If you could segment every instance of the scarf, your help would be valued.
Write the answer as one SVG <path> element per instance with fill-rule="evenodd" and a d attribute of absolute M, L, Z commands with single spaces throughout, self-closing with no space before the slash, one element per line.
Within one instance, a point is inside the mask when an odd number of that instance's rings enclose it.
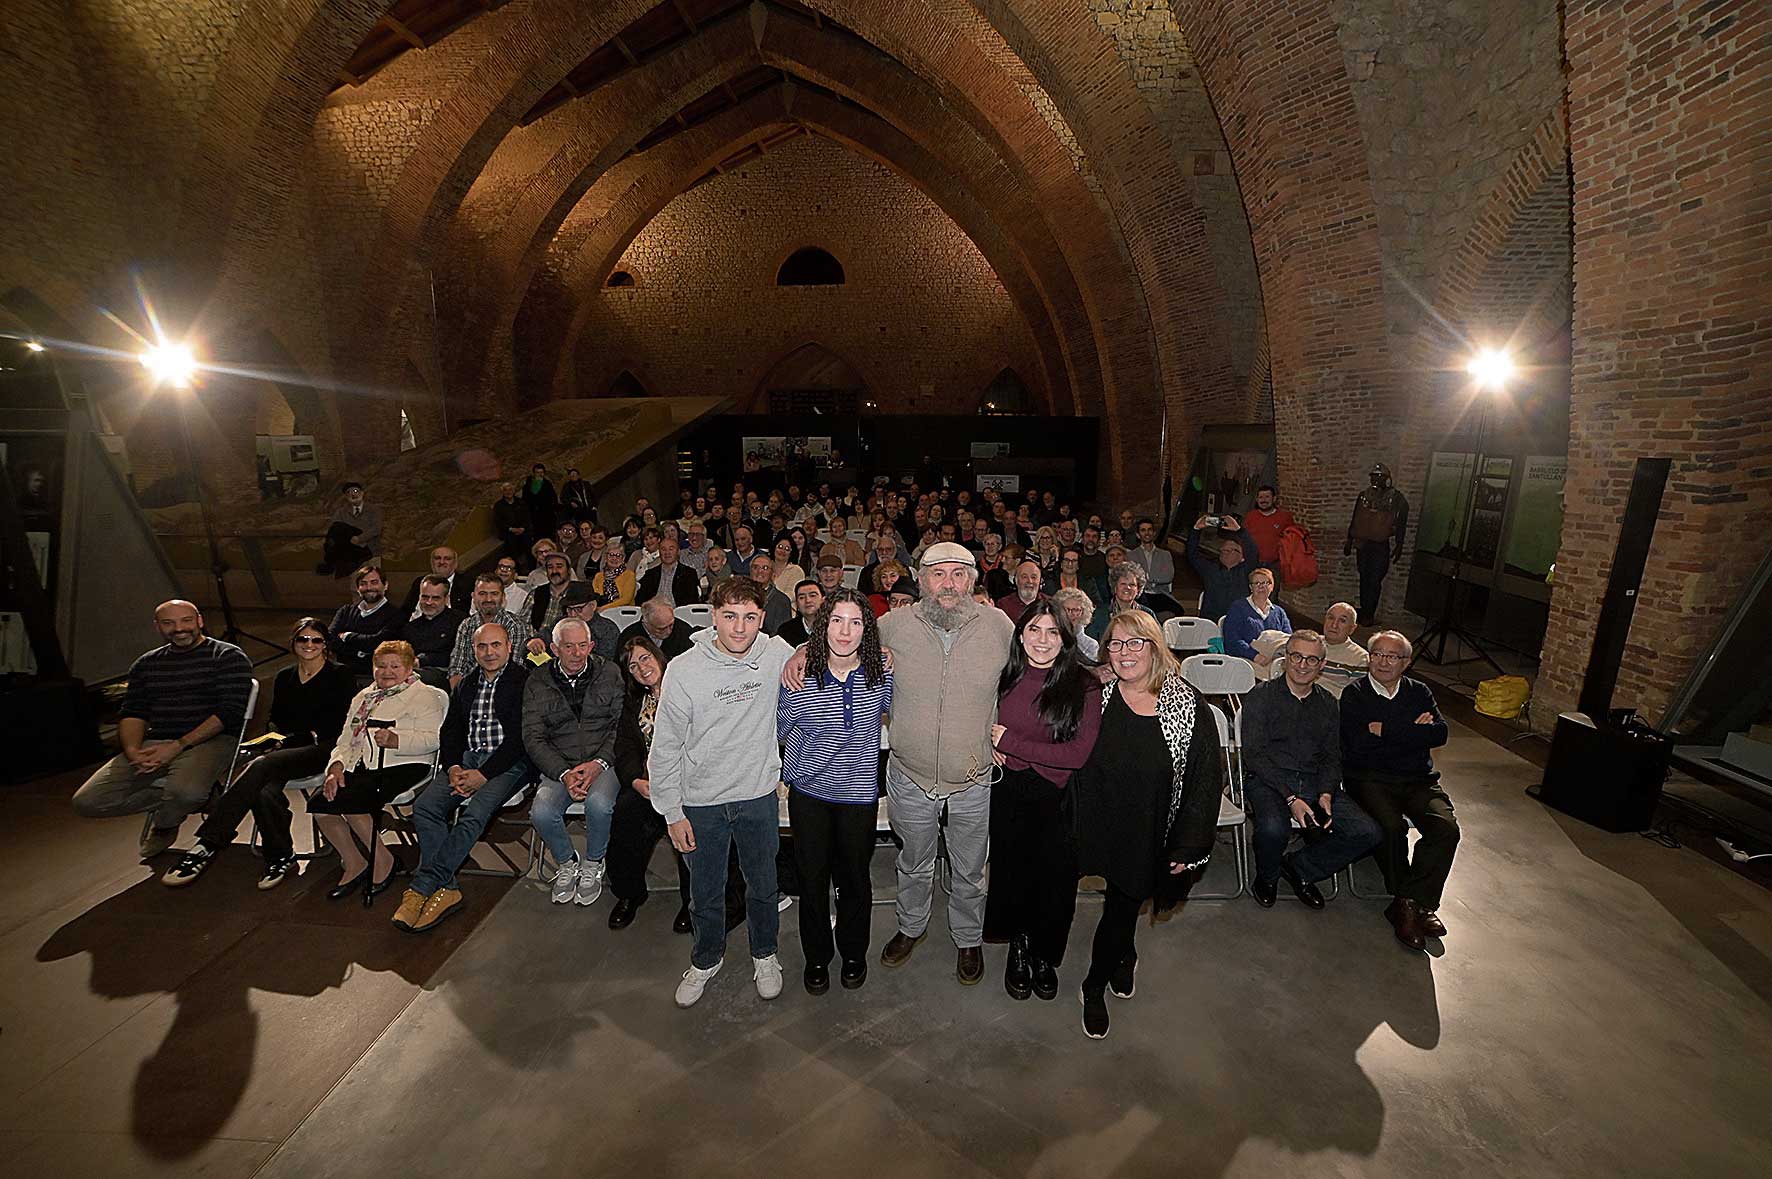
<path fill-rule="evenodd" d="M 420 681 L 414 671 L 403 681 L 388 688 L 371 688 L 365 691 L 350 720 L 350 743 L 353 748 L 360 748 L 368 728 L 367 721 L 375 708 L 382 702 L 399 694 Z"/>
<path fill-rule="evenodd" d="M 1183 676 L 1177 672 L 1166 677 L 1158 693 L 1156 714 L 1162 734 L 1171 754 L 1172 776 L 1164 833 L 1166 838 L 1173 829 L 1182 806 L 1186 777 L 1188 753 L 1196 721 L 1199 698 L 1188 686 Z M 1111 679 L 1103 686 L 1102 705 L 1104 709 L 1117 691 L 1119 680 Z M 1183 866 L 1190 870 L 1203 868 L 1210 859 L 1210 851 L 1199 860 Z M 1215 824 L 1217 812 L 1215 803 L 1212 813 Z M 1210 847 L 1210 836 L 1205 841 Z"/>

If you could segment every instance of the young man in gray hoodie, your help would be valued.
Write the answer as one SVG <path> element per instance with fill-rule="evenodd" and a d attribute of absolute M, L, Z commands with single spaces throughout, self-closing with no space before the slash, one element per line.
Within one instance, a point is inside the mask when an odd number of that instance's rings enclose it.
<path fill-rule="evenodd" d="M 779 920 L 776 863 L 779 840 L 778 789 L 781 767 L 776 725 L 777 682 L 794 649 L 783 640 L 763 635 L 763 587 L 739 576 L 720 583 L 710 596 L 714 626 L 695 633 L 690 650 L 670 661 L 662 686 L 648 762 L 652 805 L 665 818 L 673 845 L 684 854 L 690 873 L 690 905 L 694 936 L 691 963 L 675 993 L 678 1007 L 692 1007 L 723 963 L 726 931 L 725 902 L 729 849 L 734 843 L 746 887 L 748 932 L 756 990 L 766 1001 L 780 995 L 783 974 L 776 955 Z"/>

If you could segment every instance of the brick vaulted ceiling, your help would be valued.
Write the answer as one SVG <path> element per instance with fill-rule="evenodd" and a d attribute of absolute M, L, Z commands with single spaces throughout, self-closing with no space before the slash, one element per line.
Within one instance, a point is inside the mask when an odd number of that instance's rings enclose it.
<path fill-rule="evenodd" d="M 569 393 L 572 354 L 586 309 L 625 246 L 668 201 L 741 155 L 764 151 L 786 134 L 815 133 L 898 170 L 973 238 L 1029 327 L 1050 408 L 1104 417 L 1103 467 L 1111 482 L 1154 486 L 1158 451 L 1123 441 L 1156 437 L 1164 411 L 1234 404 L 1240 397 L 1221 319 L 1225 302 L 1203 222 L 1172 154 L 1155 154 L 1126 169 L 1140 107 L 1105 116 L 1111 96 L 1064 80 L 1055 60 L 1026 61 L 1009 44 L 1037 19 L 962 0 L 615 0 L 597 5 L 561 0 L 404 0 L 382 11 L 329 82 L 319 126 L 341 136 L 364 120 L 400 128 L 390 159 L 375 161 L 380 214 L 345 250 L 356 287 L 381 293 L 370 306 L 335 308 L 334 364 L 367 385 L 396 384 L 404 360 L 377 346 L 393 329 L 435 313 L 437 381 L 467 415 Z M 1063 20 L 1080 61 L 1099 45 L 1100 32 L 1082 10 Z M 1084 67 L 1123 84 L 1116 62 Z M 323 178 L 321 190 L 350 189 L 350 175 Z M 1089 123 L 1102 126 L 1098 153 Z"/>

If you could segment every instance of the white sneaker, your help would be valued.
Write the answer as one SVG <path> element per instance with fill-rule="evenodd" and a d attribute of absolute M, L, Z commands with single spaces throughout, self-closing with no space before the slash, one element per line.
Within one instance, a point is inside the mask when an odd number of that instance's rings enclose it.
<path fill-rule="evenodd" d="M 763 1000 L 773 1000 L 781 994 L 783 987 L 783 971 L 776 954 L 772 954 L 762 958 L 753 958 L 754 980 L 758 994 Z"/>
<path fill-rule="evenodd" d="M 603 888 L 605 864 L 602 860 L 581 860 L 578 875 L 576 890 L 576 904 L 583 906 L 591 905 L 600 898 Z"/>
<path fill-rule="evenodd" d="M 558 867 L 551 894 L 552 903 L 563 904 L 573 901 L 576 894 L 581 867 L 581 861 L 577 856 L 570 861 L 561 863 Z"/>
<path fill-rule="evenodd" d="M 680 1008 L 689 1008 L 700 1000 L 707 984 L 720 970 L 723 964 L 723 960 L 713 967 L 705 970 L 691 966 L 683 975 L 675 993 L 675 1003 Z M 777 972 L 777 990 L 779 993 L 779 966 Z"/>

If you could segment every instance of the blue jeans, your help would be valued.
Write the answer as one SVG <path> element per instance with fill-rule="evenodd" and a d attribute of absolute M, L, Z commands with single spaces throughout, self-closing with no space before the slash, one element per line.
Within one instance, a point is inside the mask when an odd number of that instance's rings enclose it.
<path fill-rule="evenodd" d="M 1382 829 L 1345 790 L 1338 788 L 1333 792 L 1331 808 L 1332 822 L 1327 835 L 1314 842 L 1307 842 L 1291 859 L 1304 882 L 1311 883 L 1327 878 L 1377 848 L 1382 839 Z M 1284 794 L 1255 779 L 1246 784 L 1245 799 L 1252 822 L 1256 880 L 1265 885 L 1274 883 L 1280 875 L 1281 860 L 1292 834 L 1290 811 L 1284 801 Z M 1315 806 L 1315 796 L 1307 799 Z"/>
<path fill-rule="evenodd" d="M 531 824 L 559 865 L 573 859 L 576 853 L 565 826 L 566 808 L 574 802 L 559 779 L 543 777 L 530 806 Z M 615 802 L 620 790 L 620 781 L 613 771 L 605 769 L 594 781 L 584 801 L 584 816 L 586 827 L 586 860 L 603 861 L 607 851 Z"/>
<path fill-rule="evenodd" d="M 416 799 L 412 812 L 420 849 L 420 864 L 412 879 L 411 889 L 427 897 L 440 889 L 457 887 L 456 875 L 489 823 L 531 773 L 528 764 L 520 758 L 511 768 L 490 779 L 470 797 L 465 798 L 453 792 L 446 774 L 439 775 Z M 464 768 L 477 769 L 489 755 L 468 750 L 461 762 Z"/>
<path fill-rule="evenodd" d="M 700 969 L 710 969 L 723 960 L 726 936 L 725 905 L 729 848 L 736 843 L 738 863 L 746 886 L 747 924 L 751 957 L 762 958 L 776 953 L 779 919 L 776 858 L 779 847 L 779 805 L 774 792 L 743 802 L 683 808 L 694 834 L 695 848 L 685 856 L 690 871 L 691 907 L 694 935 L 691 964 Z"/>

